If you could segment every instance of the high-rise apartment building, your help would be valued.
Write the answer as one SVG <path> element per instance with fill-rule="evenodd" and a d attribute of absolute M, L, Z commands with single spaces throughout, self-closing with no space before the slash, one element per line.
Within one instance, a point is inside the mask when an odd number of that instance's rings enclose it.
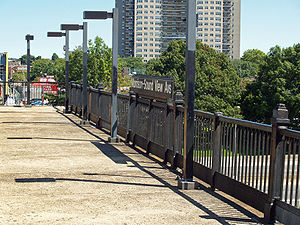
<path fill-rule="evenodd" d="M 117 0 L 116 6 L 119 7 L 120 15 L 120 34 L 119 53 L 121 57 L 143 57 L 146 61 L 152 58 L 159 57 L 162 51 L 165 50 L 169 42 L 175 39 L 185 39 L 186 33 L 186 0 Z M 197 39 L 215 49 L 219 52 L 223 52 L 231 58 L 240 58 L 240 8 L 241 0 L 234 0 L 204 1 L 196 0 L 197 14 Z"/>

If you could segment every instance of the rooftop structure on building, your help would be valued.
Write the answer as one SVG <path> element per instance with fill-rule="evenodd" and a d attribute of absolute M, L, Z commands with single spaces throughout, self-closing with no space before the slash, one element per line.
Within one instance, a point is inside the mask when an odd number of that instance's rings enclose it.
<path fill-rule="evenodd" d="M 119 25 L 120 34 L 119 55 L 122 57 L 143 57 L 146 62 L 152 58 L 159 57 L 163 51 L 167 48 L 169 42 L 178 39 L 185 39 L 186 33 L 186 0 L 117 0 L 117 5 L 120 9 L 120 27 Z M 240 10 L 241 0 L 198 1 L 196 6 L 197 8 L 197 39 L 213 48 L 218 52 L 223 52 L 231 58 L 235 59 L 240 57 Z"/>

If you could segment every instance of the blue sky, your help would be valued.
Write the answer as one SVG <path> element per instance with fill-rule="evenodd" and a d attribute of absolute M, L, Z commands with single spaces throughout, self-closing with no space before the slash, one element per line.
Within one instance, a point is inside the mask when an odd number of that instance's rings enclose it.
<path fill-rule="evenodd" d="M 63 58 L 63 52 L 64 38 L 46 38 L 47 31 L 59 31 L 61 23 L 83 23 L 82 12 L 86 10 L 99 10 L 112 11 L 114 4 L 114 0 L 18 0 L 11 1 L 5 0 L 0 0 L 1 25 L 0 38 L 0 52 L 9 52 L 9 57 L 14 57 L 18 58 L 26 53 L 26 46 L 25 35 L 28 33 L 35 35 L 35 40 L 31 42 L 31 54 L 35 56 L 41 55 L 44 58 L 50 58 L 54 52 Z M 266 52 L 272 47 L 276 45 L 283 47 L 291 46 L 296 43 L 300 43 L 300 0 L 242 0 L 241 33 L 241 54 L 248 49 L 256 48 Z M 103 21 L 88 21 L 88 39 L 94 39 L 97 35 L 104 39 L 105 43 L 111 47 L 112 31 L 111 33 L 112 24 L 110 19 Z M 82 43 L 82 32 L 77 32 L 70 33 L 70 48 L 71 50 Z"/>

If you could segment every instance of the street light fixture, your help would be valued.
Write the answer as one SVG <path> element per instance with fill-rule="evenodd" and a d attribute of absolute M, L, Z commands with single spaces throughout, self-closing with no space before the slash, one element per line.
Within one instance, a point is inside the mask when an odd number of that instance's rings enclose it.
<path fill-rule="evenodd" d="M 113 20 L 113 33 L 112 40 L 113 38 L 112 47 L 112 88 L 111 109 L 111 136 L 109 139 L 110 142 L 118 142 L 119 140 L 117 136 L 117 90 L 118 58 L 118 25 L 118 8 L 114 8 L 112 14 L 111 12 L 101 11 L 84 11 L 83 14 L 83 19 L 95 19 L 104 20 L 110 18 L 114 19 Z"/>
<path fill-rule="evenodd" d="M 69 73 L 69 31 L 74 31 L 83 30 L 83 78 L 82 82 L 83 86 L 82 103 L 82 114 L 83 118 L 80 122 L 80 124 L 84 125 L 88 124 L 87 117 L 87 23 L 85 22 L 84 21 L 83 25 L 75 24 L 61 24 L 61 30 L 64 30 L 66 33 L 66 46 L 65 44 L 66 50 L 66 73 L 70 74 Z M 67 86 L 66 92 L 66 96 L 68 96 L 69 90 L 69 83 Z M 70 80 L 66 80 L 67 84 Z M 66 74 L 66 79 L 68 78 Z"/>
<path fill-rule="evenodd" d="M 64 32 L 66 33 L 60 32 L 49 32 L 47 33 L 47 37 L 61 37 L 65 36 L 65 49 L 64 47 L 65 53 L 65 88 L 66 92 L 65 103 L 65 108 L 64 112 L 67 113 L 71 112 L 69 110 L 69 31 Z"/>
<path fill-rule="evenodd" d="M 60 32 L 48 32 L 47 35 L 47 37 L 61 37 L 66 36 L 66 33 Z"/>
<path fill-rule="evenodd" d="M 83 25 L 75 24 L 61 24 L 61 30 L 70 31 L 70 30 L 75 31 L 79 31 L 77 30 L 83 29 Z"/>
<path fill-rule="evenodd" d="M 27 105 L 30 105 L 30 41 L 33 40 L 34 40 L 34 36 L 29 34 L 28 33 L 25 37 L 25 39 L 27 42 Z"/>

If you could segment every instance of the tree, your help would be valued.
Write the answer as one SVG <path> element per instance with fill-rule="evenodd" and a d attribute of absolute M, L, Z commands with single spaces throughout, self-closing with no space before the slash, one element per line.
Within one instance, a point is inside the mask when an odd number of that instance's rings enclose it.
<path fill-rule="evenodd" d="M 300 117 L 300 44 L 297 44 L 292 47 L 282 49 L 278 46 L 271 48 L 265 59 L 265 62 L 260 67 L 257 79 L 252 83 L 247 85 L 245 92 L 242 95 L 242 102 L 241 106 L 242 112 L 246 119 L 259 122 L 269 123 L 272 116 L 272 111 L 278 103 L 285 103 L 289 111 L 289 117 L 292 122 L 291 128 L 300 129 L 299 121 Z"/>
<path fill-rule="evenodd" d="M 32 65 L 31 72 L 31 80 L 34 80 L 39 77 L 44 77 L 48 75 L 53 75 L 54 71 L 54 62 L 49 59 L 38 59 L 40 60 L 35 60 Z"/>
<path fill-rule="evenodd" d="M 104 82 L 104 86 L 107 86 L 110 82 L 110 77 L 112 65 L 112 53 L 111 49 L 107 46 L 101 38 L 96 37 L 94 41 L 95 42 L 89 41 L 88 56 L 88 63 L 88 75 L 87 73 L 88 81 L 88 85 L 95 87 L 97 87 L 100 81 Z M 70 81 L 74 81 L 79 84 L 81 83 L 83 71 L 83 54 L 82 49 L 79 45 L 70 55 L 70 59 L 69 63 L 70 71 Z"/>
<path fill-rule="evenodd" d="M 27 53 L 26 55 L 22 55 L 20 59 L 18 60 L 20 60 L 22 65 L 28 64 L 27 63 Z M 31 64 L 35 59 L 36 58 L 32 55 L 30 55 Z"/>
<path fill-rule="evenodd" d="M 65 82 L 65 59 L 61 58 L 59 58 L 55 60 L 54 65 L 54 69 L 53 74 L 55 78 L 56 81 L 59 82 Z"/>
<path fill-rule="evenodd" d="M 266 54 L 260 50 L 256 49 L 250 49 L 244 52 L 242 58 L 240 58 L 244 61 L 246 61 L 254 63 L 257 65 L 261 64 L 262 60 L 263 62 L 266 56 Z"/>
<path fill-rule="evenodd" d="M 236 59 L 232 61 L 233 67 L 235 70 L 237 74 L 240 78 L 251 78 L 258 74 L 258 65 L 252 62 L 248 61 L 240 60 L 241 59 Z"/>
<path fill-rule="evenodd" d="M 199 40 L 196 44 L 197 49 L 196 52 L 196 64 L 195 87 L 195 108 L 205 111 L 212 112 L 221 111 L 226 115 L 240 117 L 239 112 L 240 80 L 234 70 L 230 60 L 224 53 L 218 53 L 207 45 L 202 44 Z M 185 84 L 185 50 L 186 52 L 185 42 L 181 40 L 175 40 L 177 41 L 170 42 L 166 51 L 162 53 L 161 58 L 150 60 L 147 64 L 146 74 L 152 75 L 169 76 L 173 77 L 175 82 L 175 88 L 181 90 L 184 94 Z"/>
<path fill-rule="evenodd" d="M 125 68 L 129 68 L 132 72 L 136 72 L 136 73 L 140 74 L 144 72 L 146 67 L 146 63 L 144 62 L 142 57 L 128 57 L 126 58 L 121 58 L 119 59 L 119 63 L 122 64 L 121 70 Z"/>
<path fill-rule="evenodd" d="M 16 82 L 21 81 L 26 81 L 27 73 L 25 72 L 26 73 L 22 72 L 16 72 L 14 73 L 13 73 L 12 77 L 12 81 Z"/>
<path fill-rule="evenodd" d="M 59 58 L 57 54 L 55 53 L 54 52 L 51 58 L 52 61 L 55 61 Z"/>

